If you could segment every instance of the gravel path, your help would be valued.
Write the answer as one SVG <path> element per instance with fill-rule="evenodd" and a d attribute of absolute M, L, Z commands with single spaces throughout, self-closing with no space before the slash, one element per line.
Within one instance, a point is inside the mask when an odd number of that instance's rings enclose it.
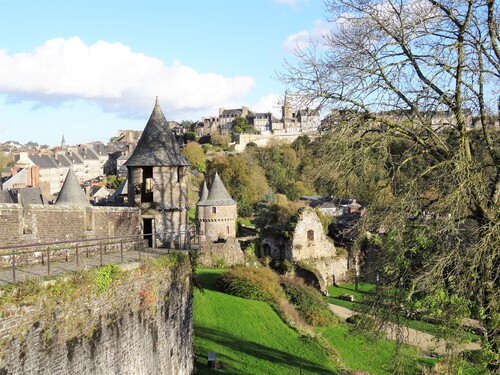
<path fill-rule="evenodd" d="M 406 327 L 398 327 L 396 324 L 388 323 L 385 332 L 387 338 L 394 340 L 396 340 L 397 336 L 403 337 L 403 342 L 418 347 L 425 352 L 436 352 L 443 355 L 446 351 L 446 342 L 437 338 L 430 334 Z M 357 313 L 355 311 L 339 306 L 333 304 L 329 304 L 331 311 L 338 316 L 342 321 Z M 475 342 L 473 343 L 469 343 L 460 348 L 463 350 L 475 350 L 480 349 L 480 343 Z"/>

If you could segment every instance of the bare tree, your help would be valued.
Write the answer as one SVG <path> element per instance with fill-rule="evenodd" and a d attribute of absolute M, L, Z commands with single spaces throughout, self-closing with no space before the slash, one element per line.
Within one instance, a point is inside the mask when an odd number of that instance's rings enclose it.
<path fill-rule="evenodd" d="M 307 50 L 296 50 L 296 61 L 286 63 L 286 70 L 280 77 L 296 95 L 330 110 L 327 131 L 320 143 L 318 153 L 324 162 L 315 171 L 318 180 L 330 176 L 330 181 L 337 191 L 349 191 L 353 185 L 363 184 L 373 193 L 365 225 L 371 230 L 382 232 L 380 269 L 386 288 L 380 288 L 379 296 L 394 298 L 396 289 L 399 299 L 390 303 L 385 299 L 379 306 L 400 308 L 405 303 L 438 316 L 442 322 L 459 327 L 463 318 L 472 316 L 481 320 L 486 330 L 483 346 L 489 354 L 489 367 L 497 370 L 500 330 L 499 294 L 500 210 L 500 141 L 497 111 L 500 82 L 500 40 L 498 32 L 499 7 L 495 0 L 381 0 L 328 0 L 326 6 L 333 31 L 320 43 L 312 44 Z"/>

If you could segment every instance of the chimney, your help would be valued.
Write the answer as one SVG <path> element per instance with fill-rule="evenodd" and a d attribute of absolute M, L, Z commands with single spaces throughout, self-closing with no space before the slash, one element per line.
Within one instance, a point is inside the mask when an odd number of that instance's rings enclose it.
<path fill-rule="evenodd" d="M 244 106 L 242 108 L 242 117 L 246 117 L 248 114 L 248 107 Z"/>
<path fill-rule="evenodd" d="M 223 108 L 219 108 L 219 118 L 221 116 L 225 109 Z"/>

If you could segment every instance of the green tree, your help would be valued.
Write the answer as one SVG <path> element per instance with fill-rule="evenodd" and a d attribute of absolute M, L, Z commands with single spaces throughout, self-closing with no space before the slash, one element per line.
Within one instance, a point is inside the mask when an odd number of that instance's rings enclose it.
<path fill-rule="evenodd" d="M 193 167 L 200 172 L 206 172 L 206 159 L 204 151 L 202 146 L 196 142 L 191 141 L 186 144 L 183 149 L 184 154 Z"/>
<path fill-rule="evenodd" d="M 263 170 L 249 155 L 237 154 L 229 157 L 223 156 L 214 156 L 209 166 L 207 178 L 210 182 L 217 171 L 219 173 L 230 195 L 238 203 L 238 212 L 243 216 L 252 216 L 255 204 L 261 200 L 269 190 L 269 186 Z"/>
<path fill-rule="evenodd" d="M 110 189 L 114 189 L 116 190 L 125 180 L 125 178 L 123 177 L 118 177 L 114 175 L 108 175 L 102 179 L 102 181 L 105 185 L 105 187 Z"/>
<path fill-rule="evenodd" d="M 223 149 L 227 149 L 231 140 L 231 138 L 230 137 L 226 135 L 222 135 L 219 131 L 216 131 L 211 134 L 211 144 L 215 146 L 219 146 L 223 148 Z"/>
<path fill-rule="evenodd" d="M 233 120 L 232 125 L 232 133 L 234 134 L 251 133 L 255 132 L 255 127 L 251 126 L 247 118 L 245 117 L 238 117 Z"/>
<path fill-rule="evenodd" d="M 500 142 L 491 112 L 498 106 L 495 90 L 500 78 L 499 9 L 497 1 L 435 0 L 411 1 L 327 0 L 328 19 L 336 24 L 321 46 L 312 45 L 308 50 L 297 50 L 296 58 L 281 77 L 297 95 L 308 101 L 318 101 L 332 112 L 325 124 L 329 132 L 318 154 L 322 161 L 313 173 L 319 179 L 329 176 L 339 184 L 343 180 L 352 188 L 355 179 L 365 180 L 359 184 L 381 192 L 381 197 L 372 194 L 364 226 L 386 233 L 380 247 L 382 258 L 378 306 L 394 306 L 393 312 L 412 303 L 427 301 L 429 312 L 439 312 L 442 324 L 458 330 L 460 319 L 471 316 L 480 319 L 486 330 L 483 346 L 490 356 L 489 367 L 493 372 L 499 370 L 500 310 L 500 260 Z M 418 224 L 433 229 L 423 235 L 433 249 L 429 254 L 414 236 Z M 432 213 L 433 220 L 422 221 L 423 213 Z"/>

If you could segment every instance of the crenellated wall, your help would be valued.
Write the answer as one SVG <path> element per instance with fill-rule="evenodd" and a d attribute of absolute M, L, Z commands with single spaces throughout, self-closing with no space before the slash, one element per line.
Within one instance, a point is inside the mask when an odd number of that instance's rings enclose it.
<path fill-rule="evenodd" d="M 113 374 L 127 375 L 156 374 L 191 374 L 193 367 L 193 351 L 191 266 L 188 256 L 171 255 L 153 260 L 117 274 L 109 285 L 103 282 L 106 278 L 104 273 L 89 271 L 49 285 L 36 287 L 30 284 L 29 288 L 17 286 L 22 293 L 4 293 L 0 299 L 0 374 L 56 374 L 60 375 Z"/>

